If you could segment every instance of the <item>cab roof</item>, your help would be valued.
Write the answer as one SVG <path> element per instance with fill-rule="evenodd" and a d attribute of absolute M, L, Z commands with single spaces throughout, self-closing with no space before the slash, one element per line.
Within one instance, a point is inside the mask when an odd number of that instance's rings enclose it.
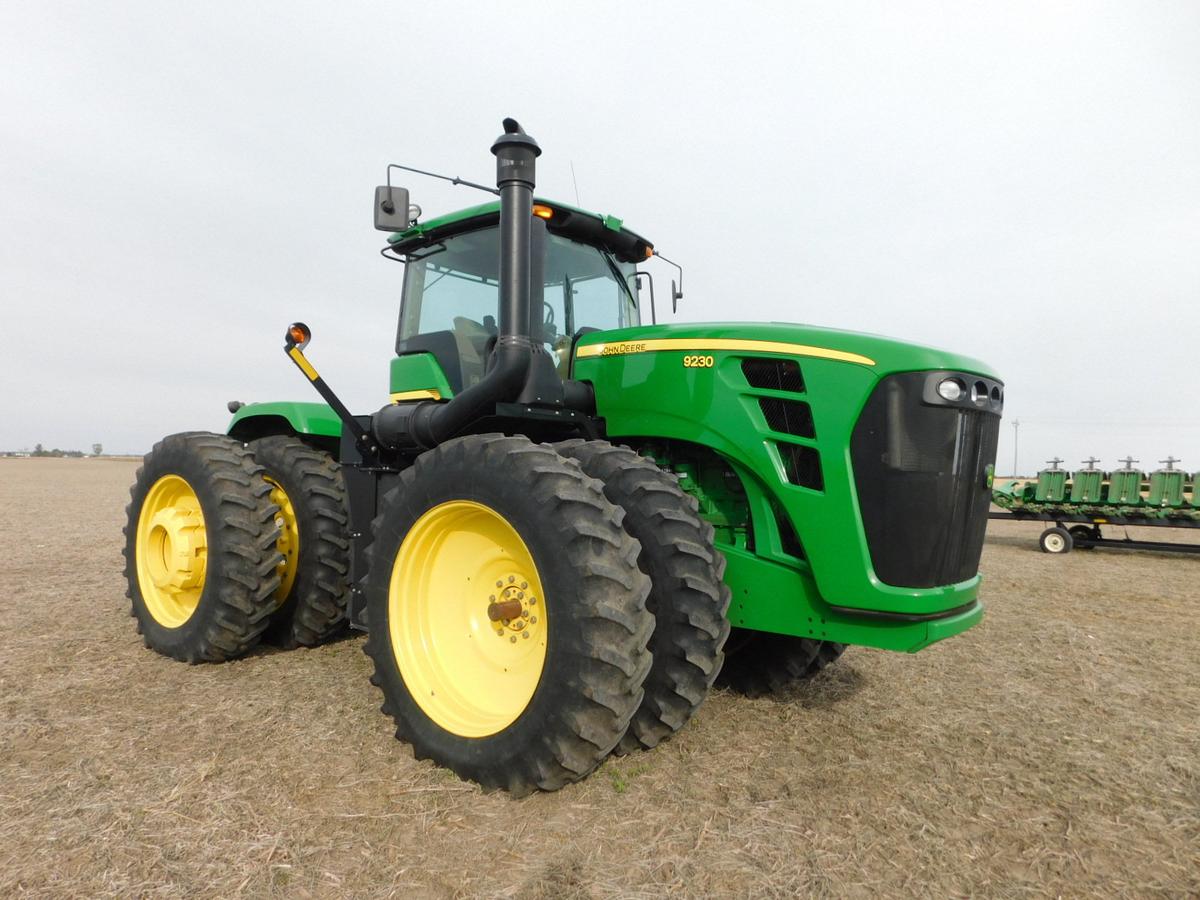
<path fill-rule="evenodd" d="M 604 216 L 544 198 L 534 198 L 534 204 L 548 209 L 549 216 L 543 215 L 549 231 L 585 243 L 602 246 L 622 262 L 638 262 L 650 257 L 654 247 L 644 238 L 624 226 L 622 220 L 610 215 Z M 498 224 L 500 204 L 497 200 L 433 218 L 415 225 L 406 230 L 389 236 L 389 249 L 396 254 L 409 254 L 453 236 Z"/>

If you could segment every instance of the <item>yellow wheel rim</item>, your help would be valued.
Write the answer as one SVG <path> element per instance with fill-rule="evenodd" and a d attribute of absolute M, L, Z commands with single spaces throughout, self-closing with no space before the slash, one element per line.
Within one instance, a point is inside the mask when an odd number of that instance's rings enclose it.
<path fill-rule="evenodd" d="M 390 577 L 388 614 L 391 645 L 400 674 L 416 703 L 439 727 L 462 737 L 484 737 L 501 731 L 516 721 L 531 701 L 544 669 L 547 644 L 546 603 L 534 561 L 516 529 L 494 509 L 471 501 L 449 501 L 427 511 L 416 521 L 399 548 Z"/>
<path fill-rule="evenodd" d="M 288 596 L 296 578 L 300 540 L 296 515 L 292 502 L 280 484 L 269 476 L 264 478 L 271 487 L 269 500 L 278 506 L 280 511 L 276 516 L 276 524 L 281 529 L 277 544 L 277 550 L 284 558 L 276 568 L 280 578 L 280 585 L 275 594 L 276 605 L 282 605 Z"/>
<path fill-rule="evenodd" d="M 155 621 L 167 628 L 179 628 L 194 614 L 203 592 L 207 560 L 207 533 L 198 496 L 186 480 L 177 475 L 166 475 L 157 480 L 146 495 L 138 519 L 135 548 L 138 583 L 144 604 Z"/>

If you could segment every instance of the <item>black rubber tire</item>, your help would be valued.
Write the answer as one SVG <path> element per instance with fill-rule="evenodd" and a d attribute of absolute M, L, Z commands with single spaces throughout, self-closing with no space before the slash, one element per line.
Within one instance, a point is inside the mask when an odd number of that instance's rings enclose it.
<path fill-rule="evenodd" d="M 847 647 L 840 643 L 739 629 L 734 629 L 727 650 L 727 659 L 718 683 L 746 696 L 758 697 L 781 692 L 804 680 L 810 679 L 839 658 Z"/>
<path fill-rule="evenodd" d="M 346 629 L 346 608 L 349 592 L 350 545 L 347 532 L 349 519 L 347 494 L 340 467 L 327 453 L 313 448 L 294 436 L 271 436 L 252 441 L 250 446 L 256 461 L 265 468 L 264 475 L 278 483 L 292 504 L 299 533 L 299 549 L 295 579 L 287 596 L 273 614 L 263 640 L 281 647 L 314 646 L 338 635 Z"/>
<path fill-rule="evenodd" d="M 601 483 L 585 475 L 577 464 L 525 438 L 491 434 L 459 437 L 421 455 L 382 499 L 368 552 L 364 587 L 370 632 L 364 649 L 375 665 L 371 681 L 383 691 L 382 710 L 396 721 L 396 737 L 411 744 L 417 759 L 427 758 L 488 789 L 505 789 L 519 796 L 536 789 L 555 790 L 586 776 L 606 758 L 625 732 L 643 697 L 642 684 L 652 663 L 647 646 L 655 621 L 644 605 L 651 585 L 636 563 L 640 545 L 622 529 L 623 511 L 605 499 Z M 544 666 L 532 699 L 515 721 L 492 735 L 469 738 L 452 733 L 435 723 L 412 698 L 396 661 L 389 635 L 389 584 L 396 555 L 409 529 L 425 511 L 451 500 L 472 500 L 500 513 L 517 531 L 530 551 L 546 596 L 547 646 Z"/>
<path fill-rule="evenodd" d="M 1094 550 L 1094 545 L 1086 543 L 1080 543 L 1081 540 L 1088 541 L 1099 539 L 1101 537 L 1099 528 L 1080 524 L 1069 527 L 1068 531 L 1072 537 L 1073 549 L 1086 550 Z"/>
<path fill-rule="evenodd" d="M 1060 526 L 1053 526 L 1043 531 L 1039 537 L 1039 546 L 1042 552 L 1054 554 L 1067 554 L 1073 549 L 1074 543 L 1073 537 L 1067 529 Z"/>
<path fill-rule="evenodd" d="M 654 661 L 644 684 L 645 697 L 615 751 L 619 754 L 652 748 L 684 726 L 704 700 L 724 661 L 723 648 L 730 630 L 727 614 L 731 594 L 722 580 L 726 560 L 713 546 L 713 526 L 699 518 L 697 500 L 680 489 L 677 479 L 631 449 L 602 441 L 573 440 L 553 445 L 558 452 L 579 462 L 586 474 L 601 481 L 608 501 L 625 509 L 624 529 L 642 544 L 637 565 L 652 579 L 647 607 L 656 619 L 649 645 Z"/>
<path fill-rule="evenodd" d="M 270 488 L 262 477 L 262 469 L 242 443 L 222 435 L 194 432 L 168 436 L 154 445 L 137 472 L 127 511 L 124 554 L 127 595 L 145 645 L 167 656 L 191 663 L 226 660 L 242 655 L 257 644 L 275 607 L 273 596 L 279 583 L 276 567 L 282 558 L 275 547 L 279 532 L 275 520 L 277 508 L 269 499 Z M 161 477 L 173 474 L 185 479 L 197 495 L 204 518 L 208 549 L 204 586 L 195 612 L 180 626 L 169 628 L 157 621 L 144 603 L 136 571 L 136 527 L 148 491 Z"/>

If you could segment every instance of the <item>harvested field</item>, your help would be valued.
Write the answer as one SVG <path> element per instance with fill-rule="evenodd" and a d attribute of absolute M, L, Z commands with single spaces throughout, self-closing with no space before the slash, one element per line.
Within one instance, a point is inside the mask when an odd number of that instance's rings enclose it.
<path fill-rule="evenodd" d="M 188 667 L 144 650 L 127 611 L 119 550 L 132 461 L 0 459 L 0 895 L 381 896 L 593 897 L 683 895 L 1197 895 L 1200 889 L 1200 558 L 1097 550 L 1055 558 L 1036 551 L 1037 524 L 995 523 L 983 557 L 989 613 L 980 628 L 911 657 L 855 648 L 825 674 L 784 698 L 752 701 L 718 691 L 684 733 L 652 753 L 611 760 L 583 784 L 520 801 L 482 792 L 423 762 L 393 740 L 356 636 L 314 651 L 262 652 L 232 664 Z"/>

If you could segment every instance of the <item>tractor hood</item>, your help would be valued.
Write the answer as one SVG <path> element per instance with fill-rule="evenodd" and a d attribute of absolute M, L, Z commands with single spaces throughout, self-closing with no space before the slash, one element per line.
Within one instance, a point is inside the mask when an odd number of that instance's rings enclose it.
<path fill-rule="evenodd" d="M 766 353 L 830 360 L 862 366 L 881 376 L 898 372 L 942 369 L 966 372 L 996 379 L 997 375 L 992 367 L 976 359 L 955 353 L 876 335 L 788 323 L 698 323 L 633 327 L 584 335 L 579 341 L 576 350 L 576 360 L 667 351 L 688 354 L 734 353 L 740 355 Z"/>

